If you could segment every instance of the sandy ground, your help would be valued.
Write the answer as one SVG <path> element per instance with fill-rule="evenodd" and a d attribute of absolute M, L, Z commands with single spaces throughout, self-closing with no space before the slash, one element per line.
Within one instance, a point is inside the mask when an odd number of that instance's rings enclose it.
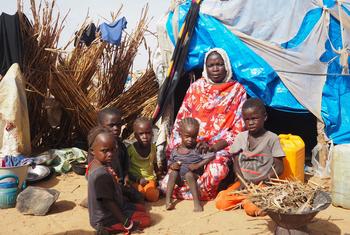
<path fill-rule="evenodd" d="M 87 183 L 84 177 L 71 173 L 69 174 L 56 177 L 52 177 L 48 180 L 36 184 L 35 186 L 55 188 L 61 192 L 59 199 L 52 207 L 48 215 L 44 216 L 34 216 L 22 215 L 14 208 L 0 210 L 0 234 L 67 234 L 71 235 L 76 234 L 95 234 L 89 223 L 87 209 L 80 207 L 79 204 L 86 195 L 87 191 Z M 175 211 L 164 211 L 164 198 L 159 201 L 151 204 L 147 204 L 153 221 L 153 226 L 144 230 L 143 234 L 167 234 L 171 235 L 180 234 L 202 234 L 273 234 L 275 226 L 269 217 L 255 218 L 247 216 L 242 210 L 238 210 L 225 212 L 217 211 L 213 202 L 207 202 L 204 207 L 204 212 L 200 213 L 192 213 L 193 206 L 191 201 L 178 201 Z M 308 228 L 311 234 L 350 234 L 350 210 L 347 210 L 330 206 L 328 209 L 318 214 Z"/>

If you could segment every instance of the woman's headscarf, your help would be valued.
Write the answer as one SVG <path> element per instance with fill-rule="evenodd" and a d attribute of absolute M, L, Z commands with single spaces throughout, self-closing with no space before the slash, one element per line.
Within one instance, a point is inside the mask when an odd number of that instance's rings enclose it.
<path fill-rule="evenodd" d="M 226 71 L 226 75 L 222 83 L 228 82 L 232 77 L 232 72 L 230 60 L 225 50 L 224 50 L 220 48 L 212 48 L 214 49 L 210 49 L 205 55 L 204 64 L 204 69 L 202 75 L 205 79 L 211 83 L 215 83 L 209 78 L 208 79 L 206 63 L 207 59 L 207 58 L 212 52 L 216 52 L 221 55 L 222 59 L 223 58 Z"/>

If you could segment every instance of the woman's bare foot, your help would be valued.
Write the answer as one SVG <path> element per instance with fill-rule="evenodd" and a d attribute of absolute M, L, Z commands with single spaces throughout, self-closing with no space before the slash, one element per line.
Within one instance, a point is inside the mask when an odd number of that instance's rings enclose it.
<path fill-rule="evenodd" d="M 196 203 L 195 201 L 194 206 L 194 210 L 192 211 L 197 212 L 202 212 L 203 210 L 203 209 L 202 205 L 198 202 Z"/>
<path fill-rule="evenodd" d="M 175 207 L 173 203 L 171 202 L 167 202 L 166 205 L 166 210 L 173 210 Z"/>

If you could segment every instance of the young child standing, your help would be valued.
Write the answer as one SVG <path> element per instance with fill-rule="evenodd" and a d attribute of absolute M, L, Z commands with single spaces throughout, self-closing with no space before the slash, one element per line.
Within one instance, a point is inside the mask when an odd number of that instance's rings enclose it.
<path fill-rule="evenodd" d="M 134 134 L 137 141 L 128 147 L 127 149 L 130 159 L 130 167 L 129 169 L 130 179 L 134 182 L 133 185 L 136 189 L 144 195 L 147 201 L 156 202 L 159 198 L 159 191 L 156 185 L 156 177 L 154 169 L 154 165 L 156 165 L 156 146 L 152 142 L 152 123 L 149 119 L 144 117 L 141 117 L 136 119 L 133 125 Z"/>
<path fill-rule="evenodd" d="M 174 209 L 174 206 L 172 202 L 172 195 L 175 184 L 182 186 L 185 179 L 189 186 L 191 193 L 193 197 L 194 205 L 194 211 L 196 212 L 203 211 L 203 208 L 199 200 L 199 193 L 198 186 L 196 181 L 199 175 L 203 174 L 203 166 L 210 162 L 210 161 L 216 157 L 214 153 L 201 154 L 196 150 L 198 131 L 199 133 L 199 123 L 196 119 L 192 118 L 185 118 L 180 121 L 179 126 L 179 132 L 181 139 L 181 144 L 176 148 L 172 152 L 170 157 L 168 161 L 169 173 L 169 178 L 166 191 L 166 209 L 169 210 Z"/>
<path fill-rule="evenodd" d="M 111 166 L 113 157 L 116 155 L 116 144 L 113 134 L 107 129 L 99 126 L 91 130 L 88 137 L 89 148 L 89 152 L 93 159 L 89 164 L 88 173 L 88 203 L 89 217 L 91 226 L 100 232 L 104 231 L 115 232 L 128 232 L 137 229 L 138 227 L 143 228 L 150 225 L 150 217 L 145 211 L 142 205 L 128 203 L 124 201 L 122 194 L 121 186 L 112 167 Z"/>
<path fill-rule="evenodd" d="M 278 136 L 274 133 L 265 129 L 264 127 L 264 123 L 267 119 L 267 115 L 265 107 L 262 101 L 256 98 L 250 98 L 242 105 L 242 115 L 245 123 L 246 131 L 239 133 L 234 142 L 230 147 L 230 151 L 234 156 L 234 172 L 247 182 L 250 183 L 258 184 L 278 175 L 281 175 L 283 171 L 283 158 L 285 154 L 280 144 Z M 219 193 L 216 205 L 218 209 L 226 210 L 229 206 L 229 201 L 222 198 L 229 198 L 226 192 L 231 192 L 239 186 L 239 184 L 235 184 L 226 190 Z M 241 183 L 241 188 L 244 186 Z"/>

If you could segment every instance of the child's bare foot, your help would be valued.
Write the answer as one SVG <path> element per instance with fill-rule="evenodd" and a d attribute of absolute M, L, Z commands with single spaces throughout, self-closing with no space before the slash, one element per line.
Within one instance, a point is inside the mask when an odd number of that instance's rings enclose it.
<path fill-rule="evenodd" d="M 203 210 L 203 208 L 201 204 L 199 203 L 195 203 L 194 206 L 194 210 L 192 211 L 197 212 L 202 212 Z"/>
<path fill-rule="evenodd" d="M 167 203 L 166 204 L 166 210 L 173 210 L 175 207 L 173 203 L 171 202 Z"/>

